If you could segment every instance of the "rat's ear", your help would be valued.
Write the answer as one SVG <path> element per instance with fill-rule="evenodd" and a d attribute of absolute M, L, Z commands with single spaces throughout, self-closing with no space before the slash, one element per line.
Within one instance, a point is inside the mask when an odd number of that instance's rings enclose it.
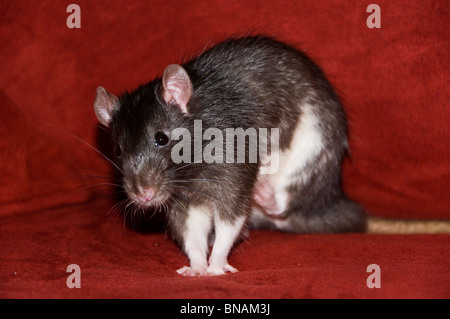
<path fill-rule="evenodd" d="M 175 103 L 180 109 L 183 113 L 188 114 L 187 105 L 192 96 L 193 90 L 192 83 L 187 73 L 184 68 L 176 64 L 172 64 L 165 69 L 162 81 L 163 85 L 163 97 L 167 104 L 171 104 Z"/>
<path fill-rule="evenodd" d="M 97 88 L 95 101 L 94 106 L 95 113 L 99 121 L 104 125 L 108 127 L 111 121 L 113 113 L 119 105 L 119 101 L 116 96 L 108 92 L 101 86 Z"/>

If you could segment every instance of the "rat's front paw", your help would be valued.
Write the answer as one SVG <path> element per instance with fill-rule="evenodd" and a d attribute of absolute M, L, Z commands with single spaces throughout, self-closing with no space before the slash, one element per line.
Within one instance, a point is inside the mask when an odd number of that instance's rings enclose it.
<path fill-rule="evenodd" d="M 212 265 L 209 266 L 207 270 L 208 275 L 215 276 L 219 275 L 223 275 L 228 272 L 233 273 L 239 272 L 238 271 L 238 270 L 227 263 L 222 267 L 216 267 Z"/>
<path fill-rule="evenodd" d="M 206 269 L 201 267 L 197 268 L 193 268 L 186 266 L 185 266 L 175 271 L 179 274 L 185 276 L 204 276 L 208 275 L 208 273 Z"/>

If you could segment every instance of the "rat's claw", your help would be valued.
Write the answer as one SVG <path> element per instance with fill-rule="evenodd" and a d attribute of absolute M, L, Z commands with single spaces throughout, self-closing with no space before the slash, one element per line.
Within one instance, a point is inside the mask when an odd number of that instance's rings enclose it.
<path fill-rule="evenodd" d="M 227 264 L 223 266 L 225 267 L 208 267 L 207 273 L 211 276 L 223 275 L 227 273 L 227 272 L 234 273 L 238 272 L 238 270 L 230 265 L 228 264 Z"/>
<path fill-rule="evenodd" d="M 191 267 L 185 266 L 175 271 L 179 274 L 185 276 L 204 276 L 208 275 L 206 269 L 201 269 L 203 268 L 197 269 L 192 269 Z"/>

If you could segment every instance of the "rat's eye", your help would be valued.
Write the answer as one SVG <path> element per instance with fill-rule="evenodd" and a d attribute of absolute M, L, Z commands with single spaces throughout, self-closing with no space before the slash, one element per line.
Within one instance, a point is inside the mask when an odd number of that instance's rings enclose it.
<path fill-rule="evenodd" d="M 121 149 L 119 145 L 116 145 L 115 152 L 116 157 L 119 159 L 121 159 L 121 153 L 122 155 Z"/>
<path fill-rule="evenodd" d="M 168 144 L 169 140 L 169 138 L 165 133 L 161 132 L 157 132 L 155 135 L 155 146 L 164 146 Z"/>

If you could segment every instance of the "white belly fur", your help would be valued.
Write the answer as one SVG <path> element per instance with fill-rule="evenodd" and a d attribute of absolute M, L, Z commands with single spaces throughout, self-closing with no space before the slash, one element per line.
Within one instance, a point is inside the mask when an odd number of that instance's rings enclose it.
<path fill-rule="evenodd" d="M 323 138 L 320 130 L 318 117 L 314 113 L 313 108 L 310 104 L 305 104 L 302 109 L 302 114 L 298 122 L 289 148 L 279 152 L 279 163 L 277 172 L 273 174 L 260 174 L 258 178 L 268 180 L 274 191 L 274 195 L 277 202 L 278 211 L 275 215 L 281 214 L 287 207 L 289 203 L 289 195 L 287 191 L 288 186 L 292 184 L 294 173 L 297 182 L 307 183 L 310 177 L 309 171 L 304 170 L 308 163 L 312 161 L 320 154 L 324 147 Z"/>

